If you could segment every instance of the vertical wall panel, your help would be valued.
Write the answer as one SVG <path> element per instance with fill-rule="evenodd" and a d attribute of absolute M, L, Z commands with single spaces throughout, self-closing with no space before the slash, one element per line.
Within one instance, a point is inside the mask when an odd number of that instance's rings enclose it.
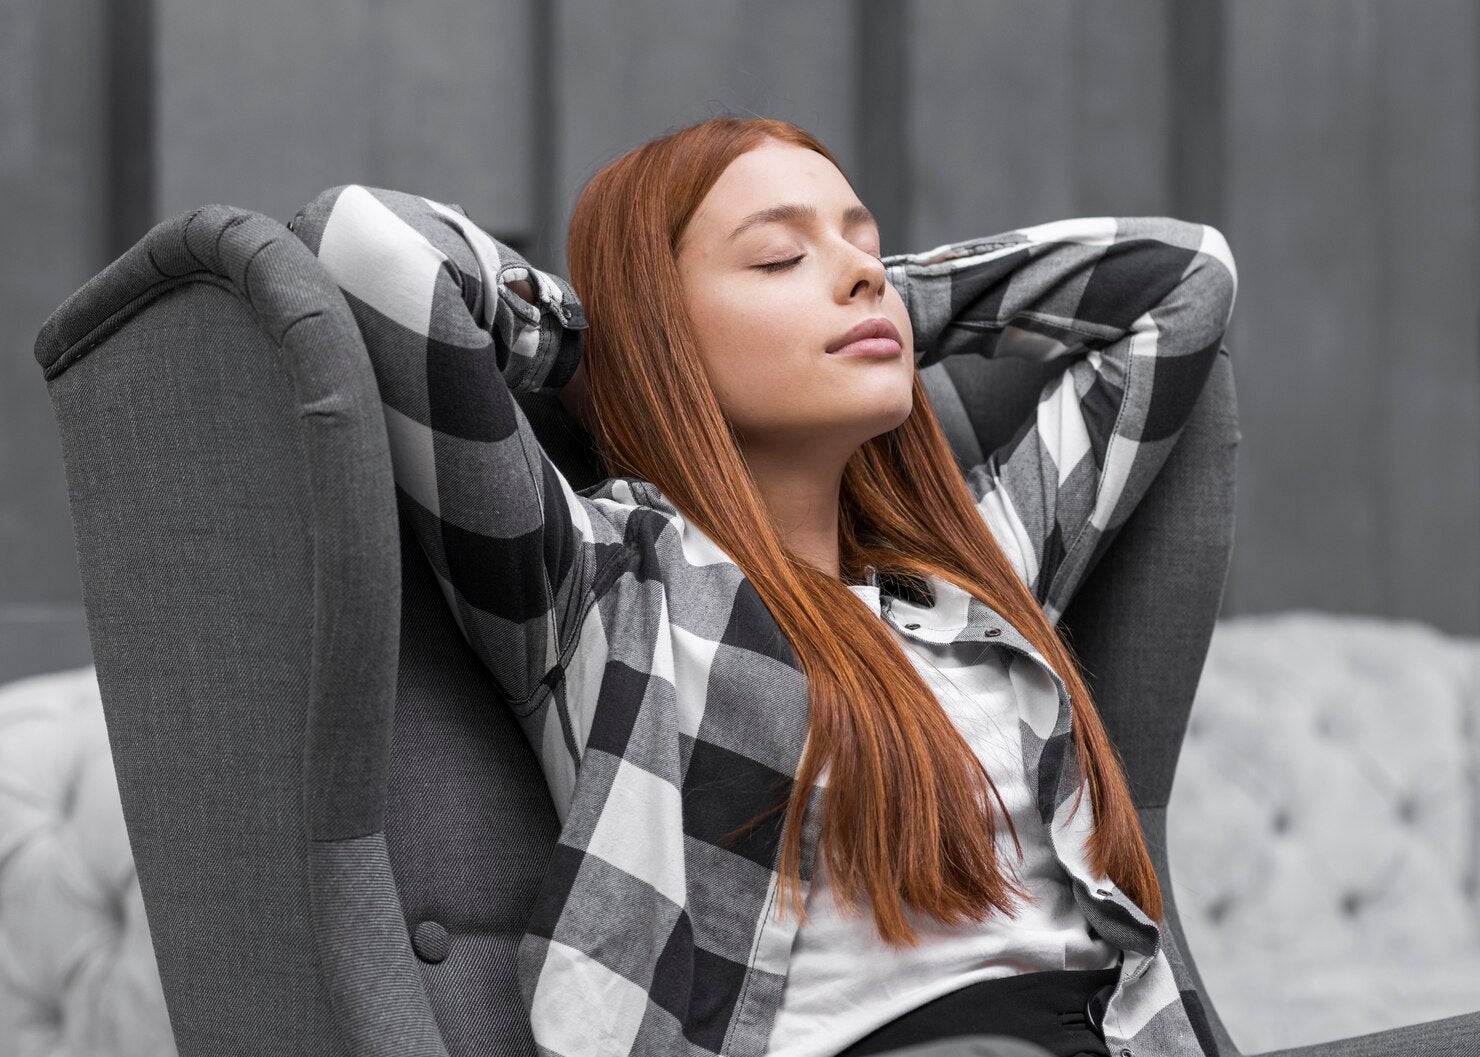
<path fill-rule="evenodd" d="M 557 67 L 546 72 L 559 93 L 559 145 L 555 162 L 559 204 L 553 227 L 542 232 L 536 254 L 552 268 L 565 272 L 565 238 L 570 213 L 580 189 L 597 170 L 624 151 L 662 133 L 729 111 L 791 120 L 819 137 L 849 170 L 854 163 L 854 60 L 856 33 L 851 4 L 838 0 L 799 5 L 778 0 L 650 0 L 614 5 L 592 0 L 561 2 L 556 30 Z"/>
<path fill-rule="evenodd" d="M 156 205 L 160 218 L 207 203 L 223 203 L 254 209 L 284 221 L 315 192 L 333 184 L 363 180 L 372 172 L 371 89 L 380 73 L 371 60 L 369 4 L 364 0 L 331 0 L 305 5 L 288 0 L 264 0 L 250 5 L 213 0 L 156 0 L 158 113 L 156 122 L 158 183 Z"/>
<path fill-rule="evenodd" d="M 366 101 L 358 106 L 370 123 L 370 167 L 384 185 L 459 202 L 479 224 L 498 234 L 527 234 L 531 229 L 532 98 L 539 90 L 530 49 L 531 3 L 478 0 L 441 0 L 433 4 L 381 2 L 372 6 L 369 64 L 373 72 Z"/>
<path fill-rule="evenodd" d="M 1172 78 L 1169 8 L 1177 6 L 1175 0 L 1120 0 L 1114 4 L 1077 0 L 1072 6 L 1069 31 L 1071 60 L 1067 72 L 1073 84 L 1070 106 L 1073 141 L 1072 168 L 1075 178 L 1071 211 L 1083 215 L 1132 215 L 1165 214 L 1172 211 L 1170 154 L 1175 135 L 1171 123 L 1176 87 Z"/>
<path fill-rule="evenodd" d="M 122 256 L 155 222 L 156 153 L 155 148 L 156 95 L 154 77 L 157 58 L 154 29 L 154 0 L 110 0 L 106 5 L 107 54 L 101 58 L 108 73 L 104 113 L 106 117 L 108 154 L 106 198 L 109 258 Z"/>
<path fill-rule="evenodd" d="M 105 81 L 107 69 L 103 12 L 100 0 L 58 0 L 48 4 L 0 4 L 0 201 L 4 201 L 4 254 L 0 256 L 0 471 L 0 681 L 87 662 L 89 653 L 82 615 L 59 442 L 44 382 L 30 350 L 43 320 L 64 297 L 107 261 Z"/>
<path fill-rule="evenodd" d="M 213 0 L 158 0 L 157 208 L 163 217 L 210 201 L 241 205 L 285 220 L 315 192 L 342 182 L 366 182 L 450 198 L 491 230 L 523 230 L 529 210 L 528 150 L 530 93 L 535 90 L 528 52 L 529 4 L 512 0 L 494 4 L 465 0 L 423 6 L 368 0 L 328 0 L 307 6 L 284 0 L 245 5 Z"/>
<path fill-rule="evenodd" d="M 1171 78 L 1168 95 L 1170 176 L 1170 212 L 1179 218 L 1213 224 L 1221 229 L 1225 223 L 1227 53 L 1225 35 L 1228 0 L 1211 0 L 1196 4 L 1170 2 L 1166 7 Z"/>
<path fill-rule="evenodd" d="M 848 173 L 856 192 L 873 213 L 879 228 L 882 253 L 886 256 L 911 249 L 907 236 L 911 194 L 907 153 L 909 145 L 908 125 L 914 75 L 910 62 L 911 19 L 908 6 L 895 0 L 856 0 L 853 11 L 857 26 L 856 89 L 850 99 L 854 112 L 856 157 Z"/>
<path fill-rule="evenodd" d="M 1240 610 L 1254 612 L 1298 607 L 1422 618 L 1458 633 L 1480 631 L 1477 521 L 1476 291 L 1475 34 L 1473 8 L 1448 3 L 1445 16 L 1413 21 L 1399 6 L 1370 0 L 1302 0 L 1278 4 L 1234 4 L 1229 7 L 1227 234 L 1241 265 L 1240 300 L 1232 333 L 1242 426 L 1238 526 L 1233 573 Z"/>
<path fill-rule="evenodd" d="M 1381 61 L 1373 64 L 1384 80 L 1378 195 L 1370 221 L 1380 231 L 1384 326 L 1364 348 L 1376 360 L 1389 394 L 1383 460 L 1370 471 L 1382 479 L 1392 542 L 1390 592 L 1377 612 L 1428 622 L 1455 633 L 1480 634 L 1480 170 L 1480 80 L 1480 9 L 1468 0 L 1430 0 L 1421 19 L 1395 4 L 1384 5 L 1379 31 Z"/>
<path fill-rule="evenodd" d="M 1165 4 L 1146 0 L 1109 6 L 1076 0 L 932 0 L 911 6 L 912 134 L 909 155 L 914 193 L 911 239 L 921 247 L 1075 215 L 1167 212 L 1169 102 Z"/>
<path fill-rule="evenodd" d="M 1297 604 L 1336 611 L 1375 612 L 1390 594 L 1389 533 L 1376 466 L 1382 455 L 1386 397 L 1376 351 L 1383 266 L 1375 168 L 1379 161 L 1379 4 L 1373 0 L 1300 0 L 1286 4 L 1230 5 L 1228 237 L 1242 268 L 1234 343 L 1242 428 L 1237 545 L 1233 561 L 1243 609 L 1254 612 Z"/>
<path fill-rule="evenodd" d="M 913 86 L 909 155 L 914 192 L 910 237 L 920 248 L 1059 218 L 1073 211 L 1076 157 L 1072 140 L 1072 15 L 1076 6 L 1068 0 L 922 0 L 912 6 L 911 64 L 917 78 Z"/>

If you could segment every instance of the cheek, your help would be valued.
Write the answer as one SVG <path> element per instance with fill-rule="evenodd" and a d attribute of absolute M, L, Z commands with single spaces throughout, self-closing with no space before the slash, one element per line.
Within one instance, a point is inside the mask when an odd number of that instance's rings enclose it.
<path fill-rule="evenodd" d="M 701 317 L 695 320 L 701 344 L 701 354 L 712 379 L 727 382 L 727 389 L 747 383 L 754 387 L 768 379 L 781 379 L 804 365 L 799 362 L 799 354 L 809 340 L 794 306 L 775 294 L 747 299 L 734 296 L 713 299 L 703 306 Z"/>
<path fill-rule="evenodd" d="M 725 418 L 740 428 L 758 428 L 795 417 L 795 404 L 814 391 L 816 363 L 809 363 L 805 354 L 810 335 L 798 326 L 796 307 L 774 296 L 743 300 L 735 297 L 708 302 L 694 322 L 700 342 L 699 354 Z"/>

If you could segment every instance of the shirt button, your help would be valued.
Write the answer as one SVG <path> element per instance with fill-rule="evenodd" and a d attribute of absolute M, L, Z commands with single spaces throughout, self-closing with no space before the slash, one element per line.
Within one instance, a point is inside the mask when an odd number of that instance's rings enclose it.
<path fill-rule="evenodd" d="M 905 625 L 906 630 L 916 630 L 921 626 L 917 623 L 910 623 Z"/>
<path fill-rule="evenodd" d="M 990 628 L 985 631 L 985 637 L 998 637 L 1001 633 L 1001 629 L 997 628 Z"/>

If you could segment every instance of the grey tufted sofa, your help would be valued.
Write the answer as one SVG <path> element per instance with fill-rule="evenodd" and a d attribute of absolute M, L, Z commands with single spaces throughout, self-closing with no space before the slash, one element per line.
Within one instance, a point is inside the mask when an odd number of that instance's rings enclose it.
<path fill-rule="evenodd" d="M 96 679 L 91 667 L 19 680 L 0 687 L 0 1053 L 8 1057 L 170 1057 L 175 1052 L 143 904 L 118 795 Z"/>
<path fill-rule="evenodd" d="M 1223 619 L 1216 628 L 1187 733 L 1167 821 L 1174 882 L 1182 923 L 1212 998 L 1243 1049 L 1256 1051 L 1454 1016 L 1480 1007 L 1480 639 L 1451 636 L 1418 622 L 1297 610 Z"/>
<path fill-rule="evenodd" d="M 243 210 L 211 205 L 167 220 L 57 309 L 36 341 L 62 438 L 89 627 L 117 780 L 177 1046 L 180 1054 L 512 1055 L 532 1052 L 513 973 L 513 953 L 556 826 L 529 749 L 456 629 L 415 547 L 402 547 L 375 383 L 347 307 L 307 250 L 277 221 Z M 1177 451 L 1063 619 L 1126 766 L 1166 889 L 1165 818 L 1174 769 L 1221 595 L 1231 545 L 1236 427 L 1230 360 L 1220 355 Z M 931 394 L 964 463 L 1008 439 L 1055 366 L 956 359 L 931 380 Z M 1302 1051 L 1312 1054 L 1475 1053 L 1478 1018 L 1465 1018 Z M 599 476 L 589 449 L 550 393 L 521 401 L 544 444 L 578 489 Z M 1188 1007 L 1207 1009 L 1209 1043 L 1238 1052 L 1208 1005 L 1189 992 Z"/>

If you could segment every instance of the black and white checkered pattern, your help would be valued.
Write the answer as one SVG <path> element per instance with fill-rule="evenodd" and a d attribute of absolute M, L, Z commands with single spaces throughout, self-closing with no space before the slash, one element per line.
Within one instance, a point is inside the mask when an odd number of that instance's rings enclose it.
<path fill-rule="evenodd" d="M 781 995 L 796 921 L 776 911 L 780 816 L 733 845 L 722 836 L 789 796 L 807 729 L 807 686 L 788 643 L 736 564 L 647 481 L 623 476 L 575 492 L 541 449 L 512 392 L 562 386 L 578 366 L 586 315 L 567 280 L 540 270 L 475 226 L 459 208 L 400 192 L 349 185 L 326 191 L 301 213 L 295 228 L 341 287 L 361 327 L 382 393 L 399 497 L 468 641 L 490 670 L 538 754 L 563 827 L 520 953 L 520 979 L 542 1055 L 763 1055 Z M 1216 228 L 1162 217 L 1069 219 L 884 259 L 888 275 L 910 310 L 919 367 L 957 353 L 1035 358 L 1075 356 L 1013 439 L 966 475 L 971 491 L 997 540 L 1054 621 L 1147 488 L 1177 438 L 1222 342 L 1237 288 L 1233 256 Z M 1193 988 L 1171 936 L 1085 861 L 1090 811 L 1067 818 L 1077 769 L 1064 682 L 1000 615 L 951 583 L 934 579 L 930 598 L 888 596 L 883 614 L 901 634 L 936 643 L 988 639 L 1058 688 L 1058 713 L 1023 717 L 1024 762 L 1056 850 L 1091 926 L 1127 953 L 1103 1024 L 1113 1053 L 1202 1054 L 1179 993 Z M 810 877 L 818 798 L 804 834 L 804 879 Z M 506 284 L 521 277 L 535 285 L 538 304 L 526 304 Z"/>

